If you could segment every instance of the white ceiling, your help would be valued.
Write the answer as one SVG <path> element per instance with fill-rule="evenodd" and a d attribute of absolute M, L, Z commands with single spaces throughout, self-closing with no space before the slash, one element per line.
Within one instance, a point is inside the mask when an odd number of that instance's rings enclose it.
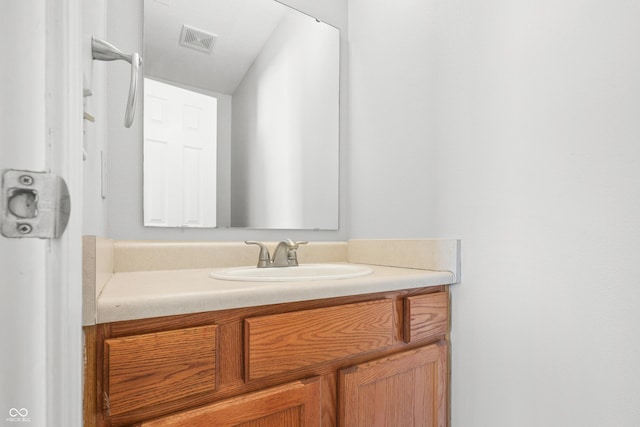
<path fill-rule="evenodd" d="M 145 75 L 227 94 L 232 94 L 266 41 L 285 13 L 291 9 L 273 0 L 144 0 L 144 65 Z M 183 23 L 218 36 L 212 53 L 205 53 L 182 46 L 179 43 Z"/>

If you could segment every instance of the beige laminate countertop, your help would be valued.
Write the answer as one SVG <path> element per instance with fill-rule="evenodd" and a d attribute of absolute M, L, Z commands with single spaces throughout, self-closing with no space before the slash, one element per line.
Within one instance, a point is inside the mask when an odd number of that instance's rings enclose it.
<path fill-rule="evenodd" d="M 203 269 L 124 272 L 113 274 L 105 285 L 97 299 L 96 323 L 101 323 L 235 308 L 300 301 L 433 286 L 456 283 L 456 276 L 453 272 L 368 265 L 374 271 L 371 275 L 347 279 L 288 282 L 227 281 L 210 278 L 209 274 L 216 269 L 211 268 Z"/>

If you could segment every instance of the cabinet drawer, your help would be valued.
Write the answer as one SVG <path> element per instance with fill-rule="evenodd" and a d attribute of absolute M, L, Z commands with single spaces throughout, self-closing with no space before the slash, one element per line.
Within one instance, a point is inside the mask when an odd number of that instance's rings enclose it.
<path fill-rule="evenodd" d="M 448 292 L 437 292 L 429 294 L 409 297 L 405 298 L 404 339 L 407 343 L 443 336 L 447 333 L 449 308 L 448 303 Z"/>
<path fill-rule="evenodd" d="M 394 306 L 391 299 L 383 299 L 374 301 L 293 312 L 245 319 L 245 376 L 250 380 L 335 360 L 383 348 L 392 344 L 394 339 Z"/>
<path fill-rule="evenodd" d="M 217 325 L 199 327 L 127 337 L 108 339 L 104 341 L 104 373 L 105 405 L 108 415 L 113 416 L 146 407 L 165 403 L 206 392 L 213 392 L 216 388 L 216 354 L 217 342 L 216 337 Z"/>

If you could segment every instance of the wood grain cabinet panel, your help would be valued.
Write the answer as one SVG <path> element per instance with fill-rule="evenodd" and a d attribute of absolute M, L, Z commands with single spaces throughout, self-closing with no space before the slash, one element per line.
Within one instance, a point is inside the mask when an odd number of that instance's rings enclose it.
<path fill-rule="evenodd" d="M 446 285 L 437 288 L 401 290 L 362 295 L 224 310 L 111 323 L 87 330 L 87 374 L 85 378 L 85 425 L 100 427 L 141 426 L 151 427 L 178 426 L 296 427 L 300 426 L 345 427 L 357 426 L 447 427 L 448 403 L 448 358 L 449 299 Z"/>
<path fill-rule="evenodd" d="M 248 380 L 252 380 L 280 373 L 335 360 L 384 348 L 393 343 L 395 322 L 393 299 L 383 299 L 373 301 L 285 313 L 245 319 L 245 374 Z"/>
<path fill-rule="evenodd" d="M 339 375 L 340 421 L 339 425 L 343 427 L 387 427 L 391 426 L 414 427 L 445 427 L 447 423 L 447 343 L 443 341 L 438 343 L 397 354 L 342 370 Z"/>
<path fill-rule="evenodd" d="M 405 308 L 404 329 L 404 340 L 408 343 L 423 340 L 444 337 L 448 330 L 449 308 L 448 292 L 437 292 L 430 294 L 406 297 L 404 303 Z"/>
<path fill-rule="evenodd" d="M 112 416 L 136 410 L 141 408 L 165 403 L 203 393 L 216 391 L 216 358 L 217 342 L 216 337 L 217 325 L 199 327 L 125 337 L 107 339 L 104 343 L 104 371 L 105 405 L 108 415 Z"/>
<path fill-rule="evenodd" d="M 139 424 L 140 427 L 236 427 L 319 427 L 321 422 L 320 418 L 321 386 L 319 376 L 306 380 L 298 381 L 225 400 L 210 405 Z"/>

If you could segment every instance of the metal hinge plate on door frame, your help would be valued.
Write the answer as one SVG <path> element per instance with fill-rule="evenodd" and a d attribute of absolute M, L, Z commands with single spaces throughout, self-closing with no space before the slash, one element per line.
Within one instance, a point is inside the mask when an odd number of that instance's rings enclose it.
<path fill-rule="evenodd" d="M 70 216 L 70 198 L 68 188 L 65 181 L 60 177 L 50 173 L 19 170 L 5 169 L 0 172 L 1 188 L 0 199 L 0 231 L 3 236 L 10 238 L 24 238 L 28 237 L 49 239 L 58 238 L 64 233 Z"/>

